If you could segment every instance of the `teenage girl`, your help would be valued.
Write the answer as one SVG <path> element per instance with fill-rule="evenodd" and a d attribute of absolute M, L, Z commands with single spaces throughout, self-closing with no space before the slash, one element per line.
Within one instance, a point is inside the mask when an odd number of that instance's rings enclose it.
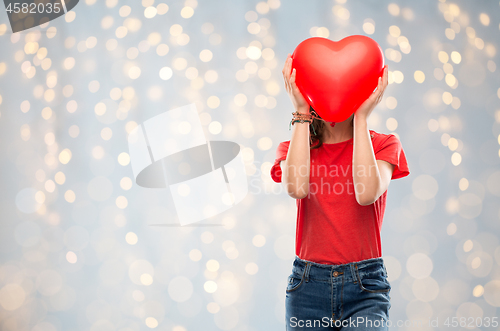
<path fill-rule="evenodd" d="M 286 330 L 388 330 L 391 286 L 387 279 L 387 271 L 382 257 L 380 232 L 386 204 L 386 196 L 390 180 L 407 176 L 409 171 L 402 145 L 396 135 L 379 133 L 368 129 L 367 120 L 371 112 L 380 101 L 388 83 L 387 65 L 385 67 L 377 88 L 359 108 L 344 122 L 326 122 L 314 115 L 311 123 L 294 121 L 291 140 L 278 145 L 276 160 L 270 172 L 274 182 L 282 182 L 287 192 L 297 203 L 297 216 L 295 250 L 295 257 L 286 290 Z M 290 53 L 282 70 L 286 89 L 296 110 L 295 117 L 308 118 L 315 114 L 295 84 L 296 71 L 292 67 L 292 59 Z"/>

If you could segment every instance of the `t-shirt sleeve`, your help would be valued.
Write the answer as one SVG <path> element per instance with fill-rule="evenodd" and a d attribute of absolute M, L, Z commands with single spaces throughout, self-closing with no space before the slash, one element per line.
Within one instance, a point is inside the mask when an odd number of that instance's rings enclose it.
<path fill-rule="evenodd" d="M 275 182 L 280 183 L 281 181 L 282 171 L 280 165 L 281 161 L 286 159 L 287 154 L 289 145 L 289 141 L 285 142 L 281 142 L 277 148 L 276 153 L 276 158 L 274 163 L 270 171 L 271 177 Z"/>
<path fill-rule="evenodd" d="M 394 134 L 389 134 L 381 143 L 375 152 L 375 156 L 376 160 L 383 160 L 395 165 L 391 179 L 396 179 L 404 177 L 409 175 L 409 170 L 405 154 L 400 141 Z"/>

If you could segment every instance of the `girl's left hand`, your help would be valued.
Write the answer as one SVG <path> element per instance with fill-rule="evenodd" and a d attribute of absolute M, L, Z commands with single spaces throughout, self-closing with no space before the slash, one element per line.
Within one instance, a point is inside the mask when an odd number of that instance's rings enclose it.
<path fill-rule="evenodd" d="M 388 65 L 384 65 L 384 71 L 382 77 L 379 77 L 377 88 L 363 103 L 356 111 L 354 117 L 362 117 L 367 119 L 370 114 L 377 104 L 381 101 L 384 91 L 388 84 Z"/>

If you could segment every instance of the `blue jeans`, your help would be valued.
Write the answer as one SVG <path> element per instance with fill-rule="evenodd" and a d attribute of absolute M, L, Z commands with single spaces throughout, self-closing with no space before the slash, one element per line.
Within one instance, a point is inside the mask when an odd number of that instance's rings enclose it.
<path fill-rule="evenodd" d="M 293 263 L 292 272 L 288 279 L 286 291 L 286 330 L 305 330 L 309 331 L 322 330 L 374 330 L 378 331 L 388 330 L 387 321 L 389 320 L 390 298 L 389 294 L 391 286 L 387 279 L 387 273 L 382 257 L 376 258 L 341 265 L 321 264 L 303 260 L 296 256 Z"/>

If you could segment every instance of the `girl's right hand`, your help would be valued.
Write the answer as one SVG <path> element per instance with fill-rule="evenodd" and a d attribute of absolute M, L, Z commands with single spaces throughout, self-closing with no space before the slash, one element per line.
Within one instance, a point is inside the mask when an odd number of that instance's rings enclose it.
<path fill-rule="evenodd" d="M 295 82 L 296 72 L 295 67 L 291 73 L 292 59 L 291 54 L 288 54 L 284 67 L 282 71 L 287 92 L 289 95 L 296 110 L 301 113 L 309 114 L 310 107 L 306 100 L 298 88 Z"/>

